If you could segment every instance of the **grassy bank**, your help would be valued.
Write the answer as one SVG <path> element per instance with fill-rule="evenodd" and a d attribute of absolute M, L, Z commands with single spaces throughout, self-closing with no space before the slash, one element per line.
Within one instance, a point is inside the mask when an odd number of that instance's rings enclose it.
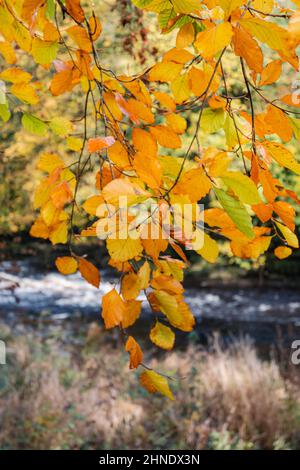
<path fill-rule="evenodd" d="M 297 369 L 283 375 L 278 363 L 260 361 L 254 348 L 245 341 L 236 344 L 230 349 L 222 351 L 216 342 L 209 352 L 191 345 L 187 350 L 173 352 L 158 359 L 148 350 L 148 358 L 151 365 L 171 374 L 175 373 L 182 379 L 172 384 L 177 400 L 170 402 L 158 396 L 152 396 L 139 387 L 137 377 L 128 370 L 127 356 L 122 353 L 118 338 L 102 331 L 95 323 L 73 327 L 63 324 L 43 326 L 30 331 L 21 325 L 13 331 L 6 326 L 1 325 L 0 336 L 6 341 L 8 348 L 8 366 L 0 366 L 0 448 L 63 449 L 198 449 L 209 448 L 213 449 L 300 448 L 300 406 L 299 373 Z"/>

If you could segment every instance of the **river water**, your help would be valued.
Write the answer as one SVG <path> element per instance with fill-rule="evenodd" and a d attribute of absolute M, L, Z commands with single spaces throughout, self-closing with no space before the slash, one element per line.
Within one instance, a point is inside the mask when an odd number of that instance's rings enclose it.
<path fill-rule="evenodd" d="M 197 332 L 206 335 L 216 330 L 225 336 L 248 335 L 261 343 L 273 343 L 276 336 L 300 339 L 300 291 L 285 289 L 218 288 L 191 288 L 186 290 L 186 299 L 198 321 Z M 113 288 L 117 281 L 107 272 L 102 273 L 100 291 L 86 283 L 79 274 L 65 277 L 56 272 L 39 272 L 29 260 L 18 262 L 0 262 L 0 316 L 7 321 L 14 322 L 23 316 L 47 317 L 55 321 L 63 321 L 77 316 L 100 317 L 101 296 Z M 152 315 L 145 307 L 144 322 Z"/>

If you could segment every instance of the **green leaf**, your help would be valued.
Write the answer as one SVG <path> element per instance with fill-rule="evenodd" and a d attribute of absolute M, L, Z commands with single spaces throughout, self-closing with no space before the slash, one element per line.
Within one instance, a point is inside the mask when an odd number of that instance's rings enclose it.
<path fill-rule="evenodd" d="M 58 49 L 58 43 L 54 42 L 44 41 L 36 37 L 33 39 L 31 53 L 36 63 L 43 65 L 48 65 L 52 63 L 55 59 L 57 55 Z"/>
<path fill-rule="evenodd" d="M 144 8 L 153 2 L 153 0 L 132 0 L 132 3 L 136 6 L 140 8 Z"/>
<path fill-rule="evenodd" d="M 25 130 L 31 133 L 35 134 L 39 136 L 44 136 L 46 133 L 48 128 L 47 124 L 35 116 L 27 113 L 24 113 L 22 117 L 22 124 Z"/>
<path fill-rule="evenodd" d="M 61 137 L 65 137 L 71 133 L 73 129 L 73 125 L 72 124 L 68 119 L 61 117 L 56 117 L 51 120 L 50 125 L 50 129 L 57 135 Z"/>
<path fill-rule="evenodd" d="M 3 122 L 7 122 L 10 119 L 11 115 L 10 111 L 8 107 L 8 104 L 0 104 L 0 116 L 3 121 Z"/>
<path fill-rule="evenodd" d="M 251 218 L 243 204 L 240 201 L 229 195 L 224 191 L 220 189 L 214 188 L 215 193 L 219 202 L 223 208 L 239 230 L 243 233 L 250 239 L 254 238 L 253 226 Z"/>
<path fill-rule="evenodd" d="M 260 197 L 256 186 L 254 182 L 248 177 L 239 172 L 226 172 L 221 179 L 235 194 L 239 198 L 242 203 L 252 205 L 259 204 L 262 202 Z"/>
<path fill-rule="evenodd" d="M 53 20 L 55 16 L 55 0 L 47 0 L 46 15 L 49 20 Z"/>
<path fill-rule="evenodd" d="M 191 13 L 195 10 L 199 10 L 200 8 L 200 1 L 198 0 L 171 0 L 176 12 L 181 13 L 187 13 L 187 14 Z"/>
<path fill-rule="evenodd" d="M 239 141 L 238 140 L 237 132 L 233 118 L 228 114 L 227 115 L 225 120 L 224 129 L 226 138 L 226 142 L 228 147 L 230 150 L 234 149 L 237 144 L 238 146 Z"/>
<path fill-rule="evenodd" d="M 210 133 L 214 133 L 218 131 L 224 126 L 225 118 L 225 114 L 223 110 L 222 109 L 214 110 L 208 108 L 203 111 L 201 122 L 201 129 L 205 131 L 203 132 Z"/>
<path fill-rule="evenodd" d="M 169 9 L 161 11 L 158 17 L 159 24 L 162 29 L 164 29 L 167 27 L 170 20 L 171 19 L 175 17 L 176 15 L 173 8 L 171 8 Z"/>
<path fill-rule="evenodd" d="M 300 119 L 296 119 L 296 118 L 289 117 L 290 122 L 291 122 L 295 138 L 299 141 L 300 141 Z"/>

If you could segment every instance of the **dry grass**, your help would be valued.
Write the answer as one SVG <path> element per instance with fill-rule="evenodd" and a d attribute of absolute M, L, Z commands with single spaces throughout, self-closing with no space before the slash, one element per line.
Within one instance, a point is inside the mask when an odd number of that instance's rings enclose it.
<path fill-rule="evenodd" d="M 176 372 L 183 379 L 173 384 L 177 399 L 174 404 L 158 396 L 150 396 L 139 387 L 135 374 L 128 371 L 127 357 L 121 352 L 117 338 L 112 345 L 111 337 L 94 324 L 82 326 L 76 330 L 65 324 L 59 327 L 37 328 L 30 334 L 27 329 L 13 338 L 10 330 L 4 331 L 9 348 L 9 365 L 0 369 L 0 448 L 63 449 L 114 449 L 162 449 L 243 448 L 298 448 L 300 443 L 300 393 L 290 380 L 282 377 L 278 365 L 274 362 L 264 362 L 259 359 L 254 348 L 246 342 L 240 342 L 224 352 L 216 343 L 210 352 L 201 351 L 192 346 L 182 352 L 173 352 L 157 359 L 153 356 L 150 364 L 170 373 Z"/>

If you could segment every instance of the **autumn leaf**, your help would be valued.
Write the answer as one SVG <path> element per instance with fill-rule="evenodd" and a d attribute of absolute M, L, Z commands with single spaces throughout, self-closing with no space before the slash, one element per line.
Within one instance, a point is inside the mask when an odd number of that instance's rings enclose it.
<path fill-rule="evenodd" d="M 292 255 L 292 249 L 286 246 L 280 246 L 275 249 L 274 253 L 277 258 L 281 260 L 285 259 Z"/>
<path fill-rule="evenodd" d="M 85 259 L 80 257 L 79 261 L 79 265 L 78 267 L 81 274 L 84 279 L 90 284 L 97 288 L 99 288 L 100 282 L 100 274 L 98 269 L 91 263 Z"/>
<path fill-rule="evenodd" d="M 169 350 L 173 349 L 175 340 L 175 335 L 173 331 L 168 327 L 159 322 L 156 322 L 155 326 L 151 329 L 150 336 L 151 341 L 159 347 L 166 350 Z"/>
<path fill-rule="evenodd" d="M 281 166 L 289 169 L 300 176 L 300 165 L 289 150 L 281 144 L 273 142 L 264 142 L 262 145 L 267 152 L 270 156 L 272 158 Z"/>
<path fill-rule="evenodd" d="M 80 0 L 66 0 L 66 7 L 68 12 L 74 19 L 80 23 L 82 23 L 85 17 L 83 9 L 82 9 Z"/>
<path fill-rule="evenodd" d="M 141 349 L 139 345 L 136 341 L 132 336 L 129 336 L 126 343 L 125 348 L 126 351 L 130 353 L 130 369 L 136 369 L 143 361 L 143 354 Z"/>
<path fill-rule="evenodd" d="M 227 46 L 228 46 L 231 41 L 233 34 L 233 30 L 231 24 L 228 22 L 224 22 L 219 25 L 212 28 L 206 31 L 198 33 L 197 38 L 194 44 L 200 54 L 206 59 L 211 59 L 218 53 Z"/>
<path fill-rule="evenodd" d="M 141 384 L 148 392 L 153 393 L 159 393 L 163 395 L 172 400 L 175 400 L 172 392 L 170 389 L 167 379 L 154 371 L 147 370 L 141 374 L 140 379 Z"/>
<path fill-rule="evenodd" d="M 112 259 L 123 262 L 130 260 L 140 255 L 143 251 L 143 247 L 140 240 L 138 239 L 126 238 L 128 239 L 107 239 L 107 248 Z"/>
<path fill-rule="evenodd" d="M 72 257 L 60 257 L 56 259 L 55 263 L 57 268 L 62 274 L 66 275 L 73 274 L 77 271 L 78 267 L 78 263 L 76 259 Z"/>
<path fill-rule="evenodd" d="M 89 153 L 92 153 L 97 152 L 110 147 L 115 143 L 115 139 L 111 136 L 107 136 L 109 137 L 101 137 L 93 138 L 89 139 L 88 144 L 88 149 Z"/>
<path fill-rule="evenodd" d="M 102 301 L 102 316 L 104 320 L 105 326 L 108 329 L 112 328 L 116 326 L 120 325 L 124 317 L 125 309 L 125 304 L 121 297 L 115 289 L 114 289 L 109 292 L 103 296 Z"/>

